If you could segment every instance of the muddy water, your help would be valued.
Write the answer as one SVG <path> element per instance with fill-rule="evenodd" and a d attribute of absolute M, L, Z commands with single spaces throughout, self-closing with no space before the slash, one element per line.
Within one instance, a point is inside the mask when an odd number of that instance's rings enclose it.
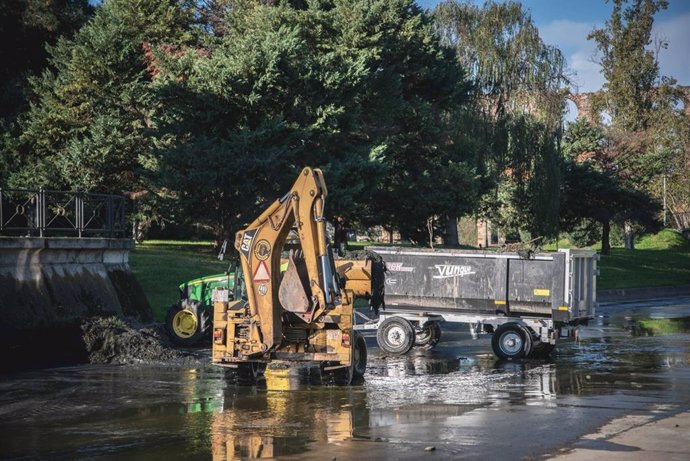
<path fill-rule="evenodd" d="M 317 369 L 272 367 L 258 386 L 239 386 L 232 375 L 215 367 L 86 366 L 0 375 L 0 459 L 233 459 L 260 458 L 364 460 L 369 459 L 517 459 L 553 453 L 616 416 L 633 413 L 659 417 L 690 408 L 690 334 L 685 326 L 690 312 L 690 299 L 671 303 L 607 306 L 599 310 L 600 316 L 584 331 L 581 341 L 563 346 L 550 361 L 498 362 L 492 354 L 488 337 L 474 340 L 463 331 L 445 331 L 442 341 L 433 352 L 413 352 L 405 357 L 387 357 L 370 341 L 370 362 L 364 385 L 347 388 L 320 386 Z M 652 332 L 640 332 L 640 324 Z"/>

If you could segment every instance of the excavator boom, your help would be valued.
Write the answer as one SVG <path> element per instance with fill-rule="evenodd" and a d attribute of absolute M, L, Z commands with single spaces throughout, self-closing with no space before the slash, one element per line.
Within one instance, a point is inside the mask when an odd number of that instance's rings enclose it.
<path fill-rule="evenodd" d="M 231 364 L 250 361 L 266 361 L 275 358 L 337 362 L 336 367 L 352 367 L 353 343 L 354 291 L 348 289 L 345 281 L 340 278 L 346 272 L 338 271 L 327 243 L 324 209 L 327 189 L 320 169 L 304 168 L 288 193 L 274 202 L 256 219 L 236 234 L 235 246 L 239 253 L 246 290 L 246 299 L 229 302 L 221 298 L 214 305 L 214 328 L 213 361 L 217 364 Z M 289 250 L 287 270 L 281 274 L 281 256 L 291 233 L 298 243 L 297 248 Z M 371 272 L 347 270 L 352 274 L 358 273 L 356 294 L 367 296 L 370 285 L 362 275 Z"/>

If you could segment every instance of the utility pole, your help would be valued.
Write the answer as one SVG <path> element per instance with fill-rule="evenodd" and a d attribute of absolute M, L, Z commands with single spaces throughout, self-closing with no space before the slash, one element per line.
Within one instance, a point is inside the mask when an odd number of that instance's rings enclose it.
<path fill-rule="evenodd" d="M 667 215 L 666 194 L 666 175 L 664 172 L 663 179 L 663 222 L 664 228 L 666 227 L 667 223 Z"/>

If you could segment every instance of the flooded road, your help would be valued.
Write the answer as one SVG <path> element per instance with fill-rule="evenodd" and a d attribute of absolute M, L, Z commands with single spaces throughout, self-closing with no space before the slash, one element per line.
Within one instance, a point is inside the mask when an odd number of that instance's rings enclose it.
<path fill-rule="evenodd" d="M 391 459 L 520 459 L 556 453 L 621 414 L 657 418 L 690 409 L 690 299 L 649 303 L 603 306 L 577 343 L 563 344 L 549 361 L 502 362 L 494 359 L 488 335 L 474 341 L 467 332 L 444 329 L 440 344 L 434 351 L 413 351 L 405 357 L 386 357 L 369 338 L 369 364 L 364 385 L 345 388 L 321 386 L 317 369 L 276 367 L 269 369 L 259 386 L 239 386 L 225 370 L 203 365 L 196 368 L 153 366 L 84 366 L 0 375 L 0 459 L 233 459 L 266 458 L 337 460 Z"/>

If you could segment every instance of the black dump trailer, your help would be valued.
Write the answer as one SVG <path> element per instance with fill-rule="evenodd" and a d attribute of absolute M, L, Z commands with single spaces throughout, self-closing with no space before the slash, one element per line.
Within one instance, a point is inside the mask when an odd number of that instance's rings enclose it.
<path fill-rule="evenodd" d="M 559 341 L 576 337 L 579 327 L 594 317 L 596 302 L 597 253 L 591 250 L 561 250 L 554 252 L 524 254 L 469 250 L 441 250 L 388 247 L 368 247 L 385 261 L 385 308 L 374 319 L 358 311 L 357 330 L 376 330 L 378 345 L 390 354 L 404 354 L 414 346 L 431 349 L 438 343 L 441 334 L 440 321 L 468 324 L 473 335 L 492 333 L 492 348 L 498 357 L 509 360 L 530 357 L 546 357 Z"/>

